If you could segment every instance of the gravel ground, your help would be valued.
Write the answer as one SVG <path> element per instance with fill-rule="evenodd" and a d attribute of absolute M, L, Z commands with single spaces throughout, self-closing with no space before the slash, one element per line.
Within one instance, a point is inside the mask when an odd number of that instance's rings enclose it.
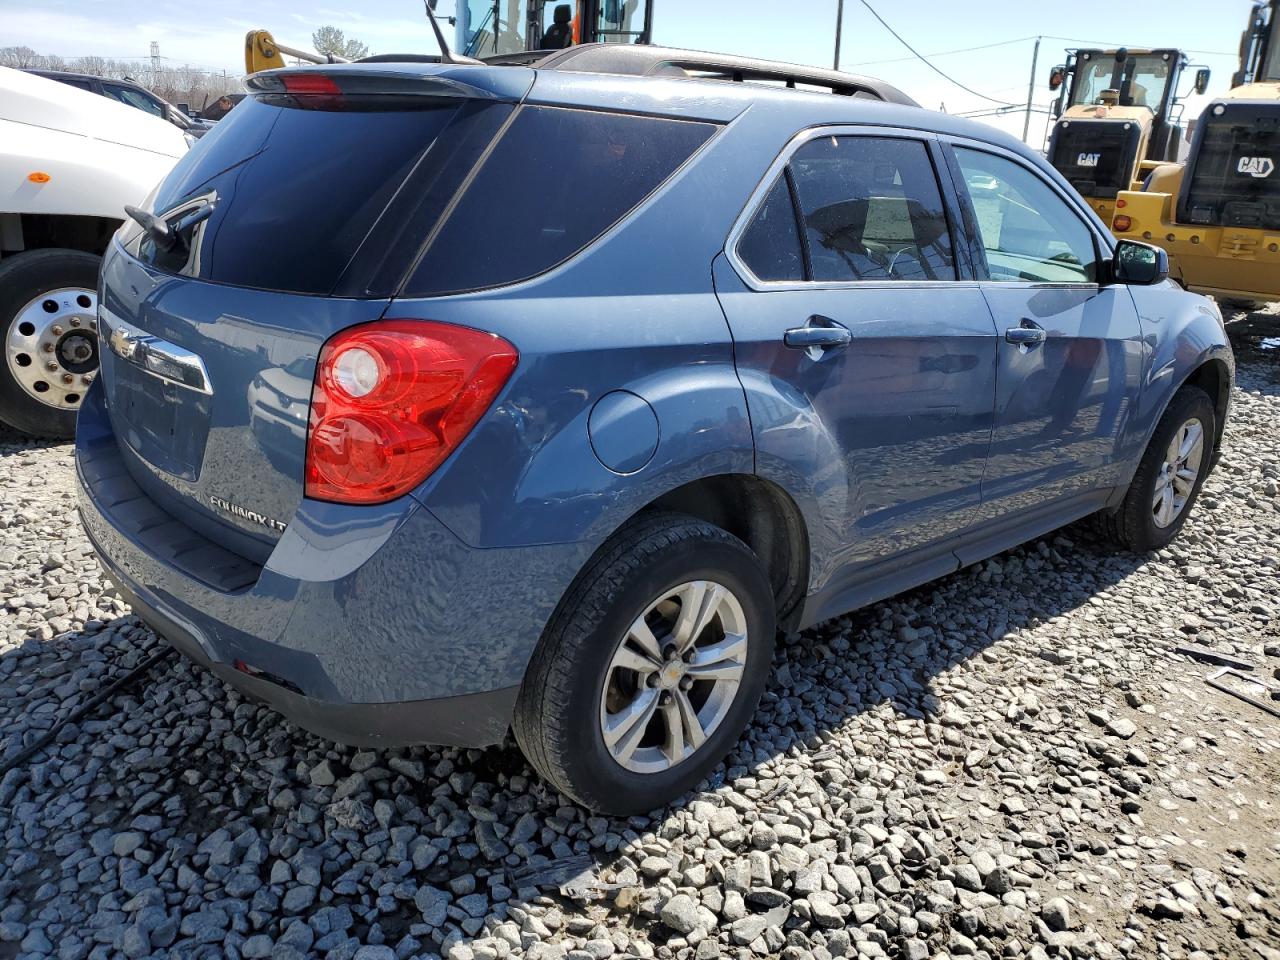
<path fill-rule="evenodd" d="M 0 778 L 0 956 L 393 957 L 446 955 L 456 960 L 752 957 L 1243 957 L 1280 958 L 1280 721 L 1205 685 L 1206 665 L 1172 653 L 1188 640 L 1280 668 L 1280 364 L 1279 315 L 1255 315 L 1232 325 L 1242 369 L 1224 456 L 1181 540 L 1155 557 L 1109 556 L 1079 527 L 1058 533 L 913 592 L 786 640 L 758 719 L 711 783 L 679 805 L 628 820 L 593 817 L 542 786 L 511 744 L 492 750 L 355 751 L 306 735 L 175 655 Z M 128 613 L 100 572 L 74 517 L 70 447 L 33 445 L 4 434 L 0 451 L 0 764 L 162 645 Z"/>

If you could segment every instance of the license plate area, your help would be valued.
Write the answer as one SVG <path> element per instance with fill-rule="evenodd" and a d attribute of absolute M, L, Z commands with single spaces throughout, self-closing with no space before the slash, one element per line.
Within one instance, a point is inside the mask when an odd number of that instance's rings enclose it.
<path fill-rule="evenodd" d="M 198 479 L 211 416 L 211 397 L 155 376 L 113 356 L 111 409 L 118 433 L 135 453 L 146 462 L 177 478 L 192 482 Z"/>

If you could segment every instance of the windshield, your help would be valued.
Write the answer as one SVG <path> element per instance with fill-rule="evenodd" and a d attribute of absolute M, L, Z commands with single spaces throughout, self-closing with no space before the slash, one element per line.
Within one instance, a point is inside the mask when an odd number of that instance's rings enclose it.
<path fill-rule="evenodd" d="M 525 49 L 525 32 L 527 24 L 528 0 L 468 0 L 457 3 L 458 35 L 463 53 L 468 56 L 479 57 L 520 52 Z"/>
<path fill-rule="evenodd" d="M 1280 10 L 1273 17 L 1269 29 L 1270 34 L 1267 47 L 1262 59 L 1259 80 L 1280 80 Z"/>
<path fill-rule="evenodd" d="M 1123 72 L 1116 71 L 1117 63 L 1112 55 L 1101 52 L 1081 53 L 1077 76 L 1072 91 L 1071 104 L 1099 104 L 1102 91 L 1109 89 L 1121 91 L 1125 80 L 1129 82 L 1128 99 L 1121 99 L 1121 106 L 1145 106 L 1154 113 L 1160 111 L 1170 76 L 1170 63 L 1165 54 L 1131 56 L 1125 61 Z"/>

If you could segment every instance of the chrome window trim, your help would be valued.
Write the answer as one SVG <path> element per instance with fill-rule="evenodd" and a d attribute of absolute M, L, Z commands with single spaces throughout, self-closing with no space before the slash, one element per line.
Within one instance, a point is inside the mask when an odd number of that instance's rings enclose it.
<path fill-rule="evenodd" d="M 737 274 L 750 289 L 761 292 L 796 290 L 889 288 L 901 289 L 972 286 L 980 281 L 965 279 L 927 280 L 889 280 L 881 278 L 866 280 L 800 280 L 768 281 L 758 278 L 738 255 L 737 246 L 775 182 L 796 152 L 807 143 L 826 136 L 858 136 L 913 140 L 921 143 L 927 151 L 929 142 L 938 140 L 937 134 L 927 130 L 886 126 L 863 124 L 831 124 L 808 128 L 797 133 L 781 150 L 751 194 L 728 234 L 723 252 Z M 948 201 L 942 183 L 938 182 L 938 191 L 945 207 Z M 953 266 L 958 266 L 953 248 Z"/>

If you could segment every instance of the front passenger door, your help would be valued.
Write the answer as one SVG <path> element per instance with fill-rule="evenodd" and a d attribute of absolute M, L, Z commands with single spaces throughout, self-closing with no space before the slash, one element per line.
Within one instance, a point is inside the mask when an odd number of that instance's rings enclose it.
<path fill-rule="evenodd" d="M 1129 453 L 1122 449 L 1140 392 L 1143 350 L 1139 320 L 1129 289 L 1121 285 L 1102 286 L 1099 240 L 1080 212 L 1039 172 L 1021 159 L 985 147 L 954 146 L 954 168 L 976 238 L 978 269 L 986 274 L 980 285 L 997 324 L 998 340 L 995 426 L 983 486 L 983 514 L 993 516 L 1051 505 L 1056 501 L 1120 484 Z"/>

